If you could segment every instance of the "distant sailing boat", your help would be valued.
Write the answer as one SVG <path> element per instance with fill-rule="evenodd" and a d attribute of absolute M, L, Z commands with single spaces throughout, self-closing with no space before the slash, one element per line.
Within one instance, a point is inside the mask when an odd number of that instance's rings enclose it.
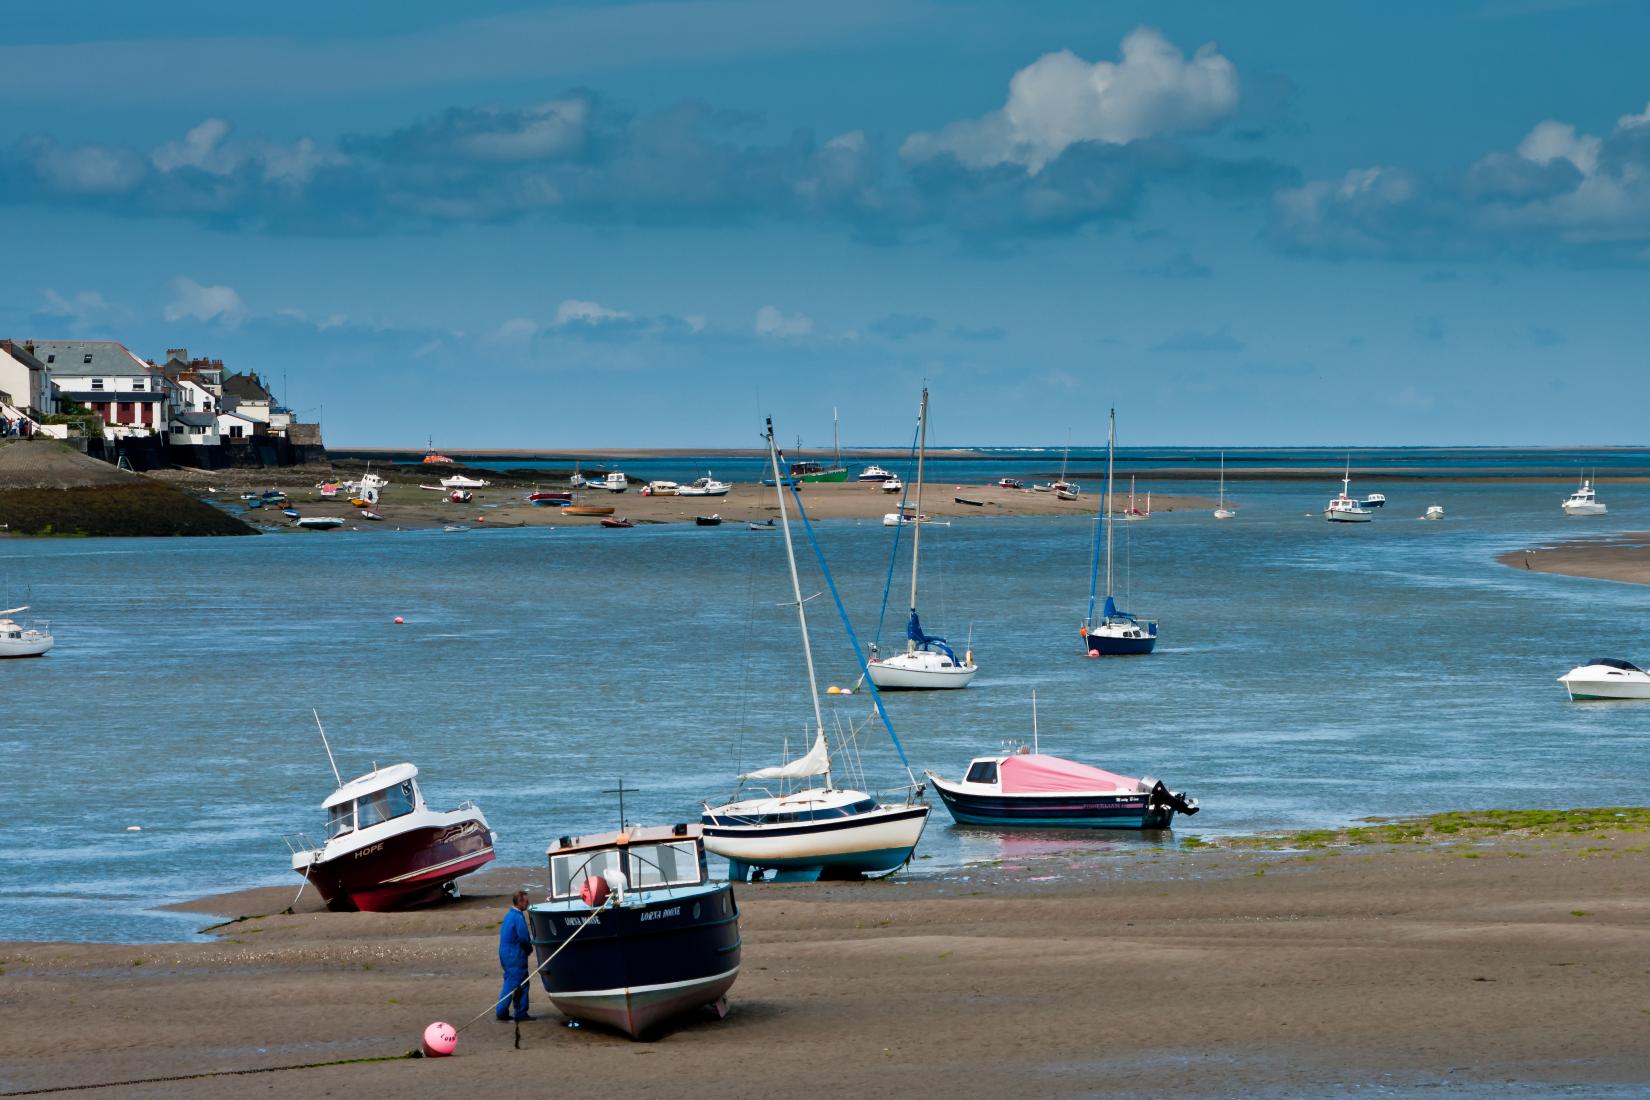
<path fill-rule="evenodd" d="M 872 658 L 868 665 L 868 676 L 877 687 L 884 690 L 948 689 L 966 687 L 978 671 L 969 650 L 960 662 L 943 637 L 925 635 L 918 616 L 917 599 L 922 522 L 912 523 L 912 554 L 910 600 L 906 652 L 883 659 Z M 916 489 L 913 514 L 921 515 L 928 391 L 923 389 L 919 413 Z"/>
<path fill-rule="evenodd" d="M 1220 454 L 1220 482 L 1218 507 L 1213 512 L 1214 518 L 1222 520 L 1233 518 L 1236 512 L 1226 506 L 1224 495 L 1224 454 L 1223 450 Z"/>
<path fill-rule="evenodd" d="M 805 483 L 833 483 L 846 482 L 848 471 L 841 461 L 838 410 L 833 407 L 833 465 L 827 468 L 815 461 L 800 461 L 791 463 L 788 470 L 789 476 Z"/>
<path fill-rule="evenodd" d="M 1088 655 L 1095 656 L 1151 654 L 1158 636 L 1156 620 L 1143 620 L 1116 607 L 1114 599 L 1112 552 L 1114 511 L 1113 474 L 1115 447 L 1115 410 L 1111 410 L 1108 438 L 1107 480 L 1095 536 L 1088 613 L 1080 633 L 1085 640 Z M 1094 620 L 1097 592 L 1102 524 L 1104 529 L 1105 557 L 1105 600 L 1099 622 Z"/>
<path fill-rule="evenodd" d="M 768 793 L 704 809 L 702 821 L 705 849 L 729 859 L 729 880 L 742 881 L 772 870 L 779 881 L 814 881 L 821 877 L 849 877 L 893 871 L 907 862 L 922 834 L 931 808 L 919 799 L 922 788 L 912 777 L 911 797 L 903 804 L 883 802 L 865 791 L 835 788 L 790 526 L 771 419 L 766 434 L 770 461 L 779 496 L 779 527 L 783 532 L 815 723 L 813 743 L 807 754 L 786 764 L 759 769 L 739 776 L 740 782 L 824 778 L 822 785 L 775 796 Z"/>

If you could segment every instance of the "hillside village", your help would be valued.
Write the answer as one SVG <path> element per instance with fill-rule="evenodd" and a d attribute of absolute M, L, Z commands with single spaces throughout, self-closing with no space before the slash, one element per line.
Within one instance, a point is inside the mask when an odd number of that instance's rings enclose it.
<path fill-rule="evenodd" d="M 145 360 L 117 341 L 27 340 L 0 339 L 0 436 L 57 438 L 95 458 L 140 471 L 175 466 L 209 469 L 282 467 L 327 461 L 318 424 L 298 422 L 255 372 L 227 372 L 222 360 L 192 357 L 186 348 L 168 349 L 164 361 Z"/>

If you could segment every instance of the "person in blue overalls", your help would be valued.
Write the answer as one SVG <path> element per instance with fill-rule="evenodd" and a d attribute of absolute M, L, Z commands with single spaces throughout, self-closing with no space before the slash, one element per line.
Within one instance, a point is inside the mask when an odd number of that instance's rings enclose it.
<path fill-rule="evenodd" d="M 499 944 L 499 959 L 503 972 L 503 988 L 495 1009 L 496 1020 L 503 1021 L 511 1019 L 512 1000 L 515 1021 L 536 1019 L 528 1012 L 529 988 L 527 981 L 529 970 L 528 962 L 532 948 L 530 934 L 525 914 L 529 904 L 529 894 L 524 889 L 513 894 L 511 907 L 507 910 L 501 929 Z"/>

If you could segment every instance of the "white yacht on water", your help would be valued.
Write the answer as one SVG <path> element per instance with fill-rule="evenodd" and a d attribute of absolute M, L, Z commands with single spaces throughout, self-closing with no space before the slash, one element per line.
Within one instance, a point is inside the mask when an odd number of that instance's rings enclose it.
<path fill-rule="evenodd" d="M 1222 451 L 1220 457 L 1220 468 L 1219 501 L 1212 515 L 1218 520 L 1232 519 L 1236 514 L 1235 510 L 1227 507 L 1224 494 L 1224 452 Z"/>
<path fill-rule="evenodd" d="M 0 659 L 38 657 L 49 651 L 55 643 L 47 624 L 39 622 L 32 623 L 26 627 L 14 620 L 13 616 L 29 610 L 28 606 L 22 606 L 0 611 Z"/>
<path fill-rule="evenodd" d="M 868 664 L 867 676 L 881 690 L 915 690 L 965 688 L 979 671 L 969 650 L 960 661 L 943 637 L 930 636 L 923 631 L 917 611 L 917 596 L 922 522 L 912 522 L 912 552 L 909 620 L 905 652 L 882 658 L 874 654 Z M 916 489 L 912 515 L 921 516 L 928 391 L 923 389 L 919 412 L 918 447 Z M 903 525 L 897 517 L 895 526 Z"/>
<path fill-rule="evenodd" d="M 867 791 L 835 787 L 785 497 L 790 490 L 784 483 L 770 419 L 766 438 L 779 498 L 780 516 L 808 679 L 814 722 L 812 746 L 804 756 L 785 764 L 740 774 L 740 783 L 824 779 L 820 785 L 776 795 L 766 791 L 717 806 L 705 805 L 702 820 L 705 849 L 729 859 L 729 880 L 757 879 L 772 871 L 777 881 L 813 881 L 823 877 L 851 877 L 891 872 L 905 864 L 920 839 L 931 809 L 921 798 L 922 786 L 912 777 L 906 802 L 883 802 Z"/>
<path fill-rule="evenodd" d="M 1595 515 L 1607 514 L 1606 504 L 1598 500 L 1589 480 L 1583 479 L 1578 489 L 1563 502 L 1561 507 L 1565 514 L 1572 516 Z"/>
<path fill-rule="evenodd" d="M 1342 492 L 1328 503 L 1323 513 L 1325 519 L 1334 522 L 1369 522 L 1373 517 L 1372 511 L 1368 510 L 1356 499 L 1349 496 L 1350 480 L 1350 468 L 1348 460 Z"/>

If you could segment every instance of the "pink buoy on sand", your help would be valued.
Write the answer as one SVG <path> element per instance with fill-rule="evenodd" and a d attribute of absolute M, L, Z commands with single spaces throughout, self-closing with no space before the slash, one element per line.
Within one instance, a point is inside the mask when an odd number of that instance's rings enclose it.
<path fill-rule="evenodd" d="M 423 1033 L 423 1050 L 427 1057 L 447 1057 L 455 1051 L 458 1039 L 457 1031 L 449 1023 L 437 1021 L 430 1024 Z"/>

